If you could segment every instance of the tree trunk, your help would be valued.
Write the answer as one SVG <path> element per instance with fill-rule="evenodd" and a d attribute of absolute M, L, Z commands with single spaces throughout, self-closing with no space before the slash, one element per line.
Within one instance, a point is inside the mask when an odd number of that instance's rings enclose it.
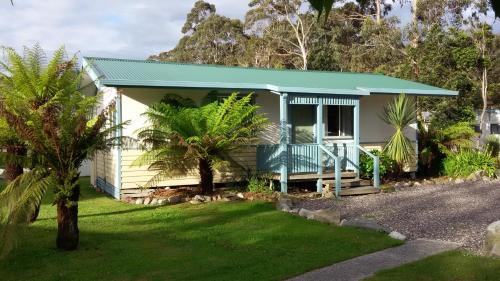
<path fill-rule="evenodd" d="M 213 191 L 213 171 L 211 166 L 209 160 L 205 159 L 200 159 L 199 162 L 200 185 L 200 190 L 202 194 L 211 194 Z"/>
<path fill-rule="evenodd" d="M 77 249 L 79 242 L 78 215 L 78 202 L 80 190 L 79 184 L 73 189 L 73 195 L 69 198 L 62 199 L 57 202 L 57 211 L 58 233 L 56 242 L 57 248 L 64 250 L 73 250 Z"/>
<path fill-rule="evenodd" d="M 411 9 L 412 13 L 412 33 L 411 44 L 413 48 L 417 48 L 418 46 L 419 37 L 418 22 L 418 0 L 412 0 L 412 5 Z"/>
<path fill-rule="evenodd" d="M 40 208 L 40 204 L 37 204 L 36 208 L 35 206 L 35 209 L 31 215 L 30 218 L 29 222 L 32 223 L 34 223 L 37 219 L 39 214 Z"/>
<path fill-rule="evenodd" d="M 23 166 L 19 164 L 18 158 L 26 155 L 26 147 L 21 144 L 14 144 L 6 147 L 7 157 L 5 164 L 5 179 L 8 183 L 14 180 L 23 173 Z"/>
<path fill-rule="evenodd" d="M 381 0 L 377 0 L 375 1 L 376 9 L 376 22 L 379 26 L 381 22 Z"/>
<path fill-rule="evenodd" d="M 487 93 L 488 82 L 487 81 L 487 71 L 486 67 L 483 67 L 481 85 L 481 95 L 483 104 L 481 113 L 480 118 L 480 123 L 481 137 L 483 137 L 486 135 L 485 116 L 488 104 Z"/>

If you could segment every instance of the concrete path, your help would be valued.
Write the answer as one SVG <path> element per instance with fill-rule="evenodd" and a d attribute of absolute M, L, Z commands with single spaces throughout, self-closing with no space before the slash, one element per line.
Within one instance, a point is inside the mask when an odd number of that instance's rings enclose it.
<path fill-rule="evenodd" d="M 368 277 L 381 270 L 397 267 L 404 264 L 419 260 L 432 255 L 459 248 L 461 244 L 434 240 L 418 239 L 407 242 L 403 245 L 358 257 L 322 268 L 318 269 L 290 279 L 289 281 L 352 281 L 361 280 Z"/>

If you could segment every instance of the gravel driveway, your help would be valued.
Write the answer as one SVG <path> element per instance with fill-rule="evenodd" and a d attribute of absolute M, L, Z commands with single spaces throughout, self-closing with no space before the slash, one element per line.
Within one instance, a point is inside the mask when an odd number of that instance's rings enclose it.
<path fill-rule="evenodd" d="M 422 186 L 416 187 L 407 187 L 396 192 L 361 196 L 343 197 L 340 203 L 343 218 L 368 217 L 376 219 L 378 223 L 388 229 L 397 231 L 405 235 L 410 239 L 424 238 L 444 240 L 461 243 L 465 248 L 480 253 L 483 247 L 486 226 L 500 219 L 500 180 L 486 182 L 467 182 L 460 184 Z M 313 210 L 327 208 L 339 203 L 329 199 L 318 199 L 302 202 L 300 207 Z"/>

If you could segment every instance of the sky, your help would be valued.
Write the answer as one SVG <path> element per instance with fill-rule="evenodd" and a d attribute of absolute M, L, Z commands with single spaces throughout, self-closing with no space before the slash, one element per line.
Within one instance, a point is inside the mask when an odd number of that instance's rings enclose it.
<path fill-rule="evenodd" d="M 181 28 L 188 13 L 196 0 L 40 0 L 13 0 L 16 6 L 12 7 L 9 0 L 0 0 L 0 46 L 14 47 L 19 50 L 24 46 L 32 46 L 38 42 L 46 51 L 50 52 L 64 44 L 69 54 L 78 53 L 84 56 L 98 56 L 143 59 L 151 55 L 173 48 L 181 37 Z M 218 13 L 231 18 L 238 18 L 243 19 L 249 0 L 207 0 L 215 5 Z M 399 15 L 403 19 L 409 19 L 409 9 L 395 5 L 393 14 Z M 496 20 L 494 27 L 495 32 L 500 32 L 500 20 Z"/>

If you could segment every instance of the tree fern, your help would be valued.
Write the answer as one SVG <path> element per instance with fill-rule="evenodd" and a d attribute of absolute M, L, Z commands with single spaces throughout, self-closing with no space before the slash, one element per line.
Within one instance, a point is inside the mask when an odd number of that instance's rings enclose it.
<path fill-rule="evenodd" d="M 201 192 L 210 193 L 213 188 L 213 175 L 214 169 L 219 169 L 235 162 L 228 156 L 228 152 L 240 148 L 243 144 L 248 144 L 255 140 L 256 134 L 262 130 L 267 123 L 267 119 L 256 111 L 259 107 L 251 104 L 252 96 L 248 95 L 240 99 L 237 94 L 233 94 L 220 103 L 216 101 L 197 107 L 193 106 L 195 102 L 187 102 L 185 98 L 169 96 L 164 102 L 153 105 L 145 114 L 151 125 L 141 130 L 137 135 L 144 145 L 146 152 L 135 160 L 133 165 L 148 165 L 150 169 L 158 173 L 148 181 L 147 186 L 153 186 L 174 175 L 182 174 L 194 169 L 198 169 L 201 179 Z M 179 106 L 178 101 L 184 99 L 183 104 L 190 106 Z"/>
<path fill-rule="evenodd" d="M 55 195 L 54 203 L 57 207 L 58 227 L 57 246 L 62 249 L 71 250 L 76 249 L 79 239 L 77 219 L 79 194 L 78 169 L 82 162 L 98 150 L 106 149 L 113 144 L 117 144 L 111 136 L 120 125 L 115 125 L 105 128 L 106 122 L 113 106 L 111 105 L 93 117 L 99 98 L 82 95 L 80 91 L 82 76 L 77 70 L 77 58 L 66 59 L 64 48 L 57 50 L 50 62 L 45 62 L 45 57 L 40 47 L 36 47 L 25 51 L 25 55 L 21 56 L 12 50 L 8 50 L 7 57 L 9 61 L 1 63 L 3 70 L 0 75 L 0 115 L 17 135 L 42 162 L 29 172 L 15 180 L 1 195 L 0 213 L 2 213 L 2 236 L 7 238 L 1 242 L 10 241 L 7 236 L 12 230 L 26 222 L 26 213 L 38 204 L 49 186 L 53 188 Z"/>

